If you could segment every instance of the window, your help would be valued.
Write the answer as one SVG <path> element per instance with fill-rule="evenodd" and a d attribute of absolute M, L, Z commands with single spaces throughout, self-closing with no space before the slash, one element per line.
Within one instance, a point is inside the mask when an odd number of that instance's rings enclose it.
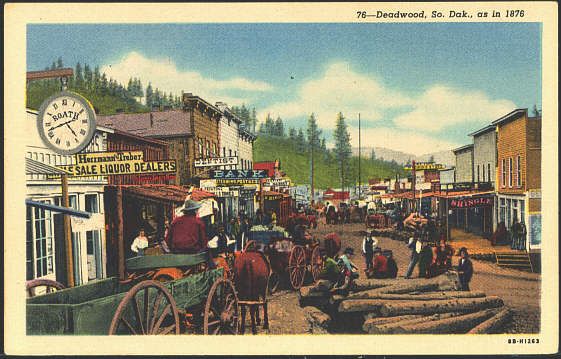
<path fill-rule="evenodd" d="M 517 178 L 516 183 L 518 187 L 521 187 L 521 157 L 519 154 L 516 159 L 516 167 L 517 171 L 516 178 Z"/>
<path fill-rule="evenodd" d="M 487 165 L 487 174 L 488 180 L 489 182 L 493 182 L 493 180 L 491 178 L 491 166 L 489 162 Z"/>
<path fill-rule="evenodd" d="M 86 231 L 87 257 L 88 279 L 90 280 L 98 278 L 102 278 L 103 274 L 102 275 L 101 250 L 101 234 L 99 230 L 95 230 L 91 231 Z"/>
<path fill-rule="evenodd" d="M 525 222 L 525 204 L 524 200 L 520 200 L 520 217 L 521 222 Z"/>
<path fill-rule="evenodd" d="M 206 156 L 209 157 L 211 156 L 211 145 L 209 140 L 206 140 Z"/>
<path fill-rule="evenodd" d="M 26 218 L 26 271 L 27 279 L 39 278 L 54 273 L 54 249 L 52 223 L 51 212 L 40 208 L 35 208 L 27 207 Z M 47 203 L 49 201 L 40 201 Z"/>
<path fill-rule="evenodd" d="M 223 147 L 223 157 L 226 157 L 226 149 L 227 148 Z"/>
<path fill-rule="evenodd" d="M 74 276 L 75 284 L 78 285 L 83 283 L 82 278 L 82 273 L 81 269 L 82 267 L 81 262 L 82 264 L 81 245 L 81 236 L 80 232 L 71 232 L 72 248 L 73 254 Z"/>
<path fill-rule="evenodd" d="M 229 154 L 230 158 L 232 155 L 232 151 L 233 150 L 229 149 Z"/>
<path fill-rule="evenodd" d="M 511 225 L 512 225 L 511 210 L 512 206 L 511 205 L 511 199 L 507 199 L 506 202 L 506 227 L 510 229 Z"/>
<path fill-rule="evenodd" d="M 46 156 L 46 163 L 50 165 L 51 165 L 51 156 L 52 155 L 48 154 Z"/>
<path fill-rule="evenodd" d="M 508 168 L 509 166 L 508 173 L 508 179 L 509 187 L 512 187 L 513 181 L 513 175 L 512 158 L 509 158 L 508 161 Z"/>
<path fill-rule="evenodd" d="M 77 195 L 69 195 L 69 206 L 74 209 L 78 210 L 78 204 Z M 58 197 L 54 197 L 54 204 L 58 206 L 62 206 L 61 196 L 56 196 Z"/>
<path fill-rule="evenodd" d="M 478 163 L 477 168 L 477 182 L 480 182 L 480 166 Z"/>
<path fill-rule="evenodd" d="M 98 195 L 96 194 L 86 194 L 85 197 L 85 210 L 90 213 L 99 213 L 99 208 Z"/>
<path fill-rule="evenodd" d="M 203 142 L 201 138 L 198 138 L 198 154 L 200 158 L 204 157 L 203 152 Z"/>
<path fill-rule="evenodd" d="M 501 185 L 502 187 L 506 187 L 506 170 L 505 166 L 506 162 L 505 159 L 502 159 L 501 162 Z"/>
<path fill-rule="evenodd" d="M 504 225 L 507 225 L 506 220 L 506 205 L 505 200 L 506 199 L 502 198 L 500 200 L 500 209 L 499 222 L 502 222 L 506 224 Z"/>
<path fill-rule="evenodd" d="M 482 181 L 485 182 L 485 168 L 484 164 L 480 167 L 482 167 Z"/>

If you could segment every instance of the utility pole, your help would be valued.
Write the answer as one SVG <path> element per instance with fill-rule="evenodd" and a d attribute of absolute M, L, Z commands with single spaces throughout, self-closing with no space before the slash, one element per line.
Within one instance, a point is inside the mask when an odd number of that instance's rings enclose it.
<path fill-rule="evenodd" d="M 416 183 L 415 161 L 414 159 L 412 162 L 412 187 L 413 201 L 413 205 L 412 212 L 415 211 L 416 211 L 416 196 L 415 191 L 416 191 L 415 187 Z"/>
<path fill-rule="evenodd" d="M 310 199 L 311 199 L 310 205 L 313 206 L 314 202 L 314 152 L 315 138 L 315 134 L 312 133 L 311 146 L 311 171 L 310 176 L 311 176 L 310 180 L 311 188 L 311 195 Z"/>
<path fill-rule="evenodd" d="M 361 117 L 359 112 L 358 116 L 358 120 L 359 128 L 358 132 L 359 146 L 358 167 L 359 173 L 359 182 L 358 180 L 359 188 L 359 192 L 358 190 L 359 196 L 359 201 L 361 198 Z"/>

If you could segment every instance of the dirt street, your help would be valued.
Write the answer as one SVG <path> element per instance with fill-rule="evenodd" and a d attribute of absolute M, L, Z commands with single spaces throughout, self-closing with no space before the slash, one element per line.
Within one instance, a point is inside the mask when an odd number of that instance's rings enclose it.
<path fill-rule="evenodd" d="M 488 295 L 495 295 L 500 297 L 504 300 L 505 304 L 514 310 L 513 323 L 505 330 L 510 333 L 538 333 L 540 326 L 540 274 L 523 272 L 518 270 L 501 268 L 490 262 L 473 260 L 474 274 L 469 287 L 473 290 L 479 290 L 484 292 Z M 303 308 L 299 307 L 297 292 L 289 290 L 282 290 L 271 297 L 269 301 L 270 334 L 301 334 L 309 332 L 309 326 L 305 318 Z M 365 229 L 364 224 L 328 225 L 320 224 L 317 230 L 312 230 L 314 236 L 322 238 L 326 233 L 337 232 L 342 237 L 342 249 L 349 247 L 353 248 L 355 254 L 352 260 L 361 270 L 359 275 L 364 276 L 365 263 L 361 253 L 362 236 L 359 232 Z M 392 250 L 398 266 L 398 276 L 404 276 L 409 260 L 410 253 L 405 243 L 387 238 L 378 238 L 380 248 Z M 455 266 L 459 260 L 457 256 L 452 260 Z M 267 332 L 260 329 L 260 333 L 266 334 Z M 415 269 L 414 278 L 417 274 L 417 269 Z M 246 321 L 249 325 L 249 317 Z"/>

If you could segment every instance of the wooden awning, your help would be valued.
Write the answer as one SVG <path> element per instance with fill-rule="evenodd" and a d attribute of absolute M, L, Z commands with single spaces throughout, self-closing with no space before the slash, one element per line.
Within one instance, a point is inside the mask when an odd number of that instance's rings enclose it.
<path fill-rule="evenodd" d="M 184 202 L 189 190 L 189 186 L 159 185 L 154 184 L 152 185 L 138 185 L 120 186 L 123 191 L 123 195 L 131 195 L 136 197 L 143 198 L 160 202 L 176 203 L 179 204 Z M 204 199 L 216 197 L 213 193 L 199 189 L 194 189 L 192 193 L 192 199 L 196 201 L 200 201 Z"/>

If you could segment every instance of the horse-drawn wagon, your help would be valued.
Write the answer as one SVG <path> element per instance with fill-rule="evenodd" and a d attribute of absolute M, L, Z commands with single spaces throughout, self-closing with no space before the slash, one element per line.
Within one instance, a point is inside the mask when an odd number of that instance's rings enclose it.
<path fill-rule="evenodd" d="M 268 289 L 272 292 L 277 289 L 282 278 L 288 277 L 290 284 L 293 289 L 299 289 L 304 283 L 307 273 L 310 273 L 314 281 L 318 279 L 323 266 L 323 259 L 320 251 L 319 244 L 316 240 L 309 238 L 301 243 L 288 236 L 288 233 L 281 227 L 276 227 L 272 230 L 261 230 L 254 227 L 249 233 L 249 240 L 244 248 L 245 251 L 254 250 L 260 251 L 266 255 L 271 265 L 272 271 Z"/>
<path fill-rule="evenodd" d="M 210 270 L 206 268 L 206 253 L 192 255 L 184 254 L 171 254 L 130 258 L 126 262 L 126 267 L 130 275 L 125 281 L 114 277 L 92 282 L 82 285 L 28 298 L 26 309 L 26 326 L 28 335 L 72 335 L 120 335 L 146 335 L 192 333 L 217 334 L 238 334 L 238 300 L 235 288 L 232 282 L 224 276 L 222 268 Z"/>

